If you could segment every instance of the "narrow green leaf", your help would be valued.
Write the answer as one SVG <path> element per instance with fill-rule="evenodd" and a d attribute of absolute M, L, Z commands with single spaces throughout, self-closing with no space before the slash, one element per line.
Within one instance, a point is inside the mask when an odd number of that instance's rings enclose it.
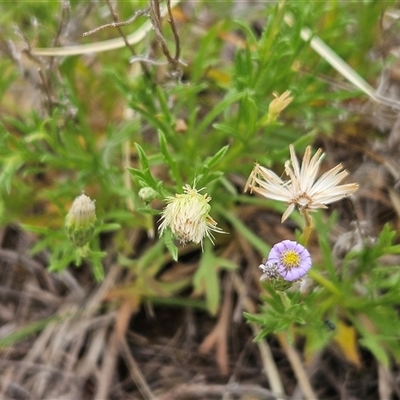
<path fill-rule="evenodd" d="M 193 278 L 193 283 L 196 293 L 201 294 L 205 293 L 207 308 L 211 315 L 216 315 L 219 307 L 220 299 L 219 279 L 218 272 L 218 264 L 216 259 L 214 256 L 210 242 L 206 242 L 204 252 L 200 262 L 200 264 Z"/>
<path fill-rule="evenodd" d="M 174 239 L 172 233 L 169 229 L 168 229 L 164 231 L 162 238 L 164 242 L 164 243 L 171 255 L 174 261 L 178 261 L 178 249 L 176 245 L 174 243 Z"/>
<path fill-rule="evenodd" d="M 224 208 L 217 205 L 216 208 L 218 212 L 224 216 L 235 228 L 239 233 L 245 237 L 248 242 L 252 244 L 259 252 L 260 254 L 267 255 L 271 249 L 269 245 L 262 240 L 256 235 L 238 218 L 232 213 Z"/>
<path fill-rule="evenodd" d="M 222 147 L 215 155 L 207 160 L 206 159 L 205 166 L 210 169 L 214 167 L 225 155 L 229 147 L 229 145 L 225 145 L 227 146 Z"/>
<path fill-rule="evenodd" d="M 163 132 L 159 130 L 158 133 L 160 148 L 164 158 L 164 160 L 169 167 L 173 177 L 175 180 L 178 187 L 182 187 L 183 186 L 182 181 L 177 164 L 173 158 L 172 157 L 168 148 L 168 145 L 165 136 Z"/>
<path fill-rule="evenodd" d="M 150 167 L 148 159 L 142 147 L 137 143 L 135 143 L 135 146 L 137 150 L 141 166 L 143 170 L 149 169 Z"/>
<path fill-rule="evenodd" d="M 240 100 L 246 94 L 242 92 L 242 93 L 231 94 L 226 98 L 222 101 L 209 112 L 203 120 L 198 127 L 196 131 L 196 135 L 200 136 L 205 130 L 219 114 L 225 110 L 228 106 Z"/>

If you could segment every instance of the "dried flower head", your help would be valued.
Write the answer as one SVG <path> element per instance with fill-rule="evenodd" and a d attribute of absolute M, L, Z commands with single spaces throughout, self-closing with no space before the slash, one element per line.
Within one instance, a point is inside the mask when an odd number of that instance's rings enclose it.
<path fill-rule="evenodd" d="M 307 249 L 296 241 L 285 240 L 274 245 L 270 252 L 267 260 L 265 264 L 260 266 L 263 270 L 264 273 L 260 280 L 271 279 L 276 279 L 281 277 L 286 281 L 294 281 L 304 276 L 311 267 L 312 263 L 310 255 Z"/>
<path fill-rule="evenodd" d="M 260 279 L 262 281 L 277 279 L 279 279 L 280 276 L 281 278 L 280 271 L 280 270 L 277 263 L 268 261 L 264 261 L 259 267 L 263 272 L 263 274 Z"/>
<path fill-rule="evenodd" d="M 189 185 L 185 185 L 183 189 L 184 193 L 169 197 L 166 200 L 167 204 L 162 213 L 161 219 L 162 221 L 159 227 L 160 237 L 168 226 L 174 235 L 179 239 L 181 243 L 186 244 L 187 242 L 202 243 L 204 237 L 208 237 L 213 244 L 214 237 L 212 232 L 225 233 L 223 230 L 216 226 L 217 222 L 213 220 L 209 214 L 211 207 L 209 204 L 211 197 L 206 194 L 202 195 L 197 190 Z"/>
<path fill-rule="evenodd" d="M 318 180 L 317 177 L 324 154 L 320 148 L 311 159 L 311 148 L 309 145 L 304 153 L 301 168 L 296 157 L 293 145 L 290 145 L 290 150 L 291 160 L 286 161 L 285 166 L 285 172 L 289 179 L 288 181 L 284 181 L 272 171 L 266 168 L 256 164 L 250 175 L 245 187 L 244 191 L 255 192 L 267 198 L 285 202 L 289 205 L 282 217 L 282 222 L 286 220 L 293 210 L 297 206 L 302 214 L 321 208 L 326 208 L 326 205 L 337 201 L 355 192 L 358 188 L 358 184 L 354 183 L 338 185 L 348 174 L 341 164 L 324 173 Z"/>
<path fill-rule="evenodd" d="M 65 225 L 68 237 L 76 247 L 83 247 L 89 242 L 94 232 L 96 219 L 95 208 L 95 201 L 90 199 L 91 198 L 83 194 L 75 199 L 67 215 Z"/>

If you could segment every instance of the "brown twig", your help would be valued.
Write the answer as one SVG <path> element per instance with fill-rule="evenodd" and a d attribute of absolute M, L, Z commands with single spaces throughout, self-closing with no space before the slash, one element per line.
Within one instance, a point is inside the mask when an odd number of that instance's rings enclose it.
<path fill-rule="evenodd" d="M 134 21 L 139 15 L 143 15 L 144 13 L 149 11 L 141 10 L 139 11 L 135 13 L 135 14 L 130 20 L 122 22 L 119 22 L 118 16 L 114 9 L 113 8 L 110 2 L 110 0 L 106 0 L 109 9 L 114 21 L 114 23 L 108 24 L 116 28 L 123 39 L 127 48 L 128 48 L 134 56 L 136 53 L 134 49 L 127 39 L 126 36 L 121 28 L 121 26 L 127 25 L 128 24 Z M 102 28 L 101 26 L 100 29 Z"/>
<path fill-rule="evenodd" d="M 150 15 L 155 33 L 160 44 L 162 49 L 163 54 L 167 57 L 168 61 L 173 65 L 174 61 L 169 51 L 165 38 L 163 34 L 162 21 L 160 14 L 160 6 L 158 0 L 151 0 L 150 5 L 151 3 L 151 9 L 152 13 Z"/>
<path fill-rule="evenodd" d="M 132 23 L 140 16 L 142 16 L 148 14 L 149 10 L 149 8 L 135 12 L 133 16 L 129 19 L 125 21 L 118 21 L 118 20 L 117 16 L 112 7 L 109 1 L 110 0 L 106 0 L 114 20 L 114 22 L 112 23 L 105 24 L 99 27 L 93 29 L 82 34 L 83 37 L 86 37 L 96 33 L 104 29 L 111 28 L 119 28 L 128 25 Z M 124 37 L 123 33 L 120 37 Z M 129 43 L 127 43 L 127 47 L 129 47 Z M 121 31 L 119 31 L 120 33 L 121 35 Z"/>
<path fill-rule="evenodd" d="M 140 16 L 145 15 L 149 13 L 149 8 L 142 10 L 137 11 L 129 20 L 125 21 L 119 21 L 118 15 L 113 8 L 110 0 L 106 0 L 108 6 L 114 22 L 110 24 L 107 24 L 88 32 L 82 36 L 87 36 L 102 29 L 110 27 L 115 27 L 118 31 L 126 46 L 131 52 L 134 57 L 136 56 L 136 52 L 132 44 L 131 44 L 121 28 L 123 26 L 130 24 L 136 20 Z M 141 66 L 145 75 L 148 79 L 150 83 L 151 81 L 149 78 L 151 77 L 149 70 L 147 66 L 144 62 L 140 62 Z"/>
<path fill-rule="evenodd" d="M 175 57 L 172 56 L 168 48 L 166 40 L 163 33 L 162 22 L 160 10 L 159 0 L 151 0 L 151 11 L 150 15 L 155 33 L 156 33 L 157 39 L 161 46 L 162 51 L 165 56 L 175 72 L 180 72 L 178 65 L 183 62 L 179 59 L 180 51 L 180 42 L 176 27 L 172 13 L 170 1 L 171 0 L 167 0 L 167 8 L 169 17 L 169 21 L 173 34 L 175 41 Z"/>
<path fill-rule="evenodd" d="M 106 0 L 108 6 L 112 15 L 114 22 L 106 24 L 83 33 L 83 38 L 108 28 L 117 28 L 119 33 L 125 44 L 131 51 L 133 55 L 131 62 L 139 61 L 141 64 L 147 76 L 149 76 L 149 73 L 145 63 L 159 64 L 157 62 L 145 57 L 136 56 L 136 54 L 126 35 L 122 31 L 121 27 L 128 25 L 134 22 L 139 16 L 146 15 L 151 11 L 150 16 L 154 30 L 156 34 L 158 42 L 160 43 L 163 54 L 165 55 L 169 63 L 175 71 L 179 70 L 178 66 L 181 62 L 179 58 L 181 50 L 180 43 L 180 39 L 176 27 L 172 12 L 171 1 L 167 0 L 167 10 L 169 18 L 169 23 L 172 30 L 175 42 L 175 55 L 173 58 L 169 50 L 163 33 L 162 24 L 162 17 L 158 0 L 151 0 L 149 8 L 137 11 L 129 20 L 123 21 L 119 21 L 118 16 L 112 6 L 110 0 Z"/>
<path fill-rule="evenodd" d="M 44 94 L 47 101 L 47 106 L 49 116 L 52 110 L 54 100 L 51 91 L 51 86 L 49 77 L 44 72 L 45 68 L 41 60 L 35 55 L 32 52 L 33 47 L 37 40 L 37 25 L 34 20 L 35 33 L 35 37 L 32 43 L 22 31 L 18 28 L 16 28 L 16 32 L 21 38 L 27 47 L 21 51 L 32 61 L 38 65 L 37 71 L 41 81 L 41 85 L 34 81 L 34 85 L 38 87 Z M 54 65 L 51 66 L 54 68 Z"/>
<path fill-rule="evenodd" d="M 121 355 L 124 359 L 128 367 L 129 372 L 132 379 L 145 400 L 150 400 L 155 399 L 155 395 L 153 394 L 142 373 L 140 370 L 139 366 L 136 361 L 133 357 L 130 350 L 125 338 L 119 341 L 119 350 Z"/>
<path fill-rule="evenodd" d="M 68 24 L 70 19 L 70 14 L 71 10 L 70 8 L 70 4 L 68 0 L 62 0 L 61 7 L 61 15 L 57 31 L 55 36 L 52 42 L 52 46 L 55 47 L 59 45 L 59 42 L 61 35 Z"/>
<path fill-rule="evenodd" d="M 63 57 L 73 55 L 78 55 L 101 52 L 113 50 L 121 48 L 125 46 L 124 38 L 120 38 L 111 39 L 99 42 L 80 45 L 45 48 L 32 48 L 32 54 L 39 56 L 47 56 L 54 57 L 52 56 Z M 145 22 L 142 26 L 132 33 L 127 36 L 127 39 L 130 44 L 139 43 L 153 28 L 152 21 L 150 20 Z M 171 5 L 171 9 L 179 4 L 182 0 L 172 0 Z M 161 16 L 164 16 L 168 11 L 165 7 L 161 12 Z"/>
<path fill-rule="evenodd" d="M 305 370 L 303 366 L 299 355 L 295 348 L 289 343 L 287 337 L 284 333 L 277 334 L 277 336 L 280 343 L 285 353 L 289 360 L 291 366 L 296 376 L 304 398 L 309 399 L 317 400 L 318 398 L 315 393 L 310 383 L 309 379 Z"/>
<path fill-rule="evenodd" d="M 175 42 L 175 56 L 174 58 L 176 62 L 178 62 L 180 57 L 180 51 L 181 53 L 180 46 L 180 38 L 177 32 L 175 21 L 173 17 L 170 1 L 171 0 L 167 0 L 167 7 L 168 11 L 169 19 L 168 21 L 171 27 L 173 34 Z"/>
<path fill-rule="evenodd" d="M 44 64 L 40 58 L 34 53 L 34 48 L 36 44 L 38 36 L 37 29 L 37 24 L 36 20 L 33 20 L 33 25 L 35 29 L 35 36 L 32 42 L 17 28 L 17 32 L 27 46 L 22 52 L 26 54 L 29 59 L 39 66 L 38 67 L 37 71 L 40 78 L 41 84 L 37 85 L 44 94 L 47 105 L 47 111 L 48 115 L 51 115 L 55 106 L 61 104 L 54 89 L 54 82 L 61 81 L 61 77 L 58 73 L 58 61 L 53 57 L 50 58 L 47 64 Z M 70 5 L 68 0 L 63 0 L 61 4 L 61 12 L 57 29 L 56 34 L 52 42 L 52 46 L 56 47 L 59 43 L 62 34 L 69 22 L 70 18 Z"/>

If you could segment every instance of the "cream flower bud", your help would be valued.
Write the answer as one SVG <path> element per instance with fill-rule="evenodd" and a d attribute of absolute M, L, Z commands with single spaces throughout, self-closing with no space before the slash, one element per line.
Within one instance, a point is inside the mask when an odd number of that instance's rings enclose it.
<path fill-rule="evenodd" d="M 205 236 L 209 238 L 213 244 L 214 237 L 211 232 L 225 233 L 222 229 L 218 228 L 216 223 L 209 214 L 211 207 L 209 204 L 211 197 L 206 194 L 202 195 L 194 188 L 189 185 L 185 185 L 184 189 L 184 194 L 177 194 L 166 199 L 167 205 L 163 210 L 161 218 L 162 222 L 159 227 L 161 237 L 166 228 L 170 228 L 173 234 L 179 239 L 181 243 L 186 244 L 187 242 L 202 243 Z"/>
<path fill-rule="evenodd" d="M 95 207 L 95 201 L 90 199 L 91 198 L 83 194 L 76 198 L 72 205 L 68 214 L 67 215 L 65 225 L 68 238 L 76 247 L 83 247 L 89 242 L 93 234 L 96 220 Z"/>
<path fill-rule="evenodd" d="M 283 94 L 279 95 L 275 93 L 273 93 L 275 99 L 271 101 L 266 119 L 266 123 L 269 124 L 276 121 L 276 120 L 281 112 L 290 104 L 293 99 L 294 98 L 290 96 L 291 92 L 287 90 Z"/>

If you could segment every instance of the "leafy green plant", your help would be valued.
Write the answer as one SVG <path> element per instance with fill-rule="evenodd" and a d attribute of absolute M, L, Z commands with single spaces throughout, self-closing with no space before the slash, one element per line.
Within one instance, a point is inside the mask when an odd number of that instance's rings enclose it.
<path fill-rule="evenodd" d="M 94 60 L 73 56 L 59 62 L 42 61 L 42 70 L 48 72 L 46 84 L 41 82 L 42 95 L 51 89 L 39 111 L 21 112 L 17 109 L 0 119 L 0 220 L 3 225 L 14 223 L 37 236 L 32 253 L 46 251 L 49 255 L 49 271 L 60 271 L 75 264 L 89 264 L 96 279 L 103 279 L 105 253 L 116 255 L 123 267 L 132 269 L 135 277 L 130 292 L 142 285 L 146 288 L 143 298 L 169 298 L 190 287 L 199 296 L 203 296 L 206 309 L 214 315 L 219 310 L 220 271 L 239 269 L 237 264 L 221 256 L 220 249 L 237 235 L 265 255 L 271 248 L 240 220 L 240 208 L 244 205 L 268 206 L 271 210 L 282 212 L 283 205 L 240 194 L 254 162 L 270 167 L 276 165 L 279 176 L 291 143 L 300 151 L 321 135 L 332 134 L 339 118 L 349 114 L 341 102 L 361 95 L 355 90 L 332 89 L 324 77 L 338 74 L 301 37 L 302 28 L 309 27 L 366 77 L 372 78 L 378 65 L 368 69 L 363 58 L 376 39 L 371 35 L 354 35 L 343 45 L 342 32 L 349 27 L 366 32 L 382 6 L 378 1 L 353 4 L 330 2 L 287 2 L 265 5 L 260 13 L 263 29 L 259 33 L 247 19 L 233 18 L 226 12 L 205 31 L 197 33 L 187 26 L 180 27 L 183 60 L 181 80 L 176 79 L 150 62 L 143 73 L 128 69 L 129 49 L 100 55 Z M 386 326 L 394 315 L 397 298 L 393 291 L 398 281 L 397 266 L 386 270 L 379 262 L 380 255 L 398 252 L 388 227 L 383 231 L 376 244 L 347 256 L 338 275 L 322 220 L 317 219 L 316 228 L 325 268 L 313 267 L 316 289 L 305 295 L 289 293 L 290 306 L 286 308 L 279 294 L 267 287 L 268 303 L 257 316 L 247 316 L 264 327 L 260 337 L 269 333 L 290 330 L 293 326 L 306 336 L 309 348 L 324 346 L 332 334 L 321 330 L 325 318 L 348 320 L 357 328 L 363 342 L 381 362 L 388 363 L 386 348 L 397 355 L 395 325 Z M 195 259 L 199 267 L 187 278 L 174 285 L 154 284 L 168 259 L 177 260 L 185 251 L 168 232 L 159 240 L 157 233 L 158 218 L 167 198 L 182 193 L 186 184 L 195 185 L 211 197 L 211 215 L 229 235 L 217 235 L 215 249 L 206 241 L 203 254 L 198 246 Z M 85 262 L 77 256 L 65 233 L 64 221 L 71 202 L 83 191 L 96 201 L 98 223 Z M 49 7 L 31 4 L 6 11 L 24 30 L 29 15 L 37 15 L 41 28 L 38 39 L 41 47 L 49 46 L 47 32 L 57 32 L 56 3 L 48 2 Z M 100 10 L 83 19 L 82 2 L 73 2 L 70 12 L 82 22 L 82 31 L 104 24 Z M 294 100 L 275 118 L 268 118 L 271 102 L 289 89 Z M 131 249 L 125 239 L 132 230 L 147 232 L 149 239 L 146 246 Z M 1 58 L 0 70 L 12 80 L 17 76 L 9 61 Z M 85 43 L 110 37 L 116 33 L 104 30 L 99 35 L 85 38 Z M 131 3 L 121 2 L 118 6 L 122 16 L 128 17 L 132 11 Z M 365 316 L 377 330 L 378 337 L 366 329 L 359 316 Z M 125 27 L 124 31 L 140 29 L 144 17 Z M 0 89 L 5 104 L 8 99 L 8 82 L 2 82 Z M 146 39 L 134 48 L 140 54 L 151 46 Z M 151 198 L 140 198 L 141 189 L 152 189 Z M 173 33 L 165 33 L 166 45 L 173 46 Z M 197 45 L 193 50 L 184 38 L 188 34 Z M 205 6 L 216 9 L 229 6 L 208 2 Z M 302 220 L 297 212 L 290 217 L 298 226 Z M 163 57 L 157 49 L 151 56 L 155 59 Z M 33 40 L 34 32 L 28 30 L 26 40 Z M 287 24 L 287 15 L 293 15 L 293 24 Z M 104 236 L 113 244 L 104 247 Z"/>
<path fill-rule="evenodd" d="M 355 329 L 361 346 L 366 348 L 386 367 L 390 367 L 391 357 L 398 359 L 400 349 L 398 340 L 400 329 L 396 308 L 399 301 L 398 287 L 400 276 L 400 266 L 385 266 L 381 260 L 384 255 L 399 254 L 400 248 L 398 244 L 394 244 L 395 232 L 386 225 L 375 242 L 348 253 L 339 265 L 334 256 L 334 252 L 329 243 L 329 227 L 332 227 L 336 219 L 334 214 L 327 222 L 319 213 L 316 222 L 316 233 L 323 256 L 321 262 L 314 263 L 311 276 L 318 284 L 301 291 L 287 292 L 288 303 L 267 283 L 262 284 L 266 292 L 262 297 L 264 303 L 258 315 L 246 314 L 248 320 L 258 324 L 263 328 L 255 340 L 259 340 L 270 333 L 289 332 L 305 335 L 307 352 L 312 354 L 320 350 L 340 334 L 348 335 L 347 331 L 338 331 L 338 326 L 351 324 Z M 359 232 L 354 232 L 352 236 L 357 236 Z M 349 340 L 347 335 L 343 341 Z"/>

